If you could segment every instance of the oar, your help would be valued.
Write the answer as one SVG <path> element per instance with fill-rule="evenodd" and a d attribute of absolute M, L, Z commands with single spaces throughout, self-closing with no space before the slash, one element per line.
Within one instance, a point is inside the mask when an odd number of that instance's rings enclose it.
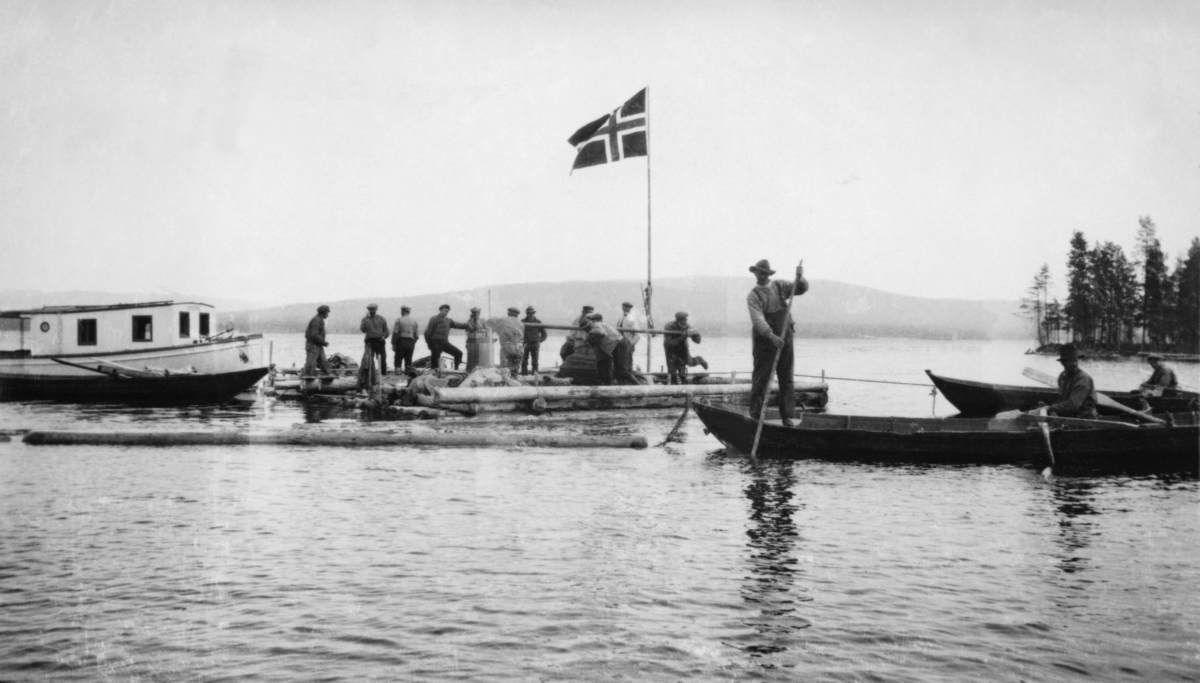
<path fill-rule="evenodd" d="M 105 375 L 115 379 L 127 379 L 128 376 L 119 374 L 116 368 L 110 371 L 91 367 L 67 361 L 57 358 L 51 358 L 52 361 L 65 365 Z"/>
<path fill-rule="evenodd" d="M 1052 468 L 1055 464 L 1055 460 L 1051 444 L 1049 425 L 1045 422 L 1041 422 L 1040 427 L 1046 447 L 1049 459 L 1049 463 L 1046 468 L 1042 471 L 1042 476 L 1047 479 L 1052 475 Z M 1047 415 L 1047 409 L 1043 407 L 1038 410 L 1037 415 L 1043 417 Z"/>
<path fill-rule="evenodd" d="M 1131 415 L 1141 420 L 1161 424 L 1166 424 L 1164 420 L 1146 414 L 1119 403 L 1102 393 L 1096 391 L 1095 394 L 1098 405 Z M 1057 379 L 1048 374 L 1032 368 L 1026 368 L 1022 371 L 1024 376 L 1057 388 Z"/>
<path fill-rule="evenodd" d="M 756 457 L 757 448 L 759 443 L 766 411 L 768 401 L 770 394 L 770 378 L 774 377 L 783 349 L 783 345 L 775 350 L 776 351 L 767 384 L 767 390 L 764 394 L 759 416 L 758 415 L 755 435 L 750 455 L 752 459 Z M 797 282 L 794 281 L 788 300 L 787 311 L 788 315 L 785 318 L 785 326 L 782 332 L 785 336 L 789 331 L 787 327 Z M 801 260 L 798 267 L 802 265 L 803 261 Z"/>

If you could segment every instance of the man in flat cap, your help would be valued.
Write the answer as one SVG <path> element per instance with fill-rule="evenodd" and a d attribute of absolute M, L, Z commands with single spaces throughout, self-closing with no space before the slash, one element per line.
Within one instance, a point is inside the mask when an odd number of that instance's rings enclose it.
<path fill-rule="evenodd" d="M 1138 387 L 1142 392 L 1154 396 L 1162 396 L 1164 389 L 1178 389 L 1178 381 L 1175 371 L 1164 363 L 1161 355 L 1157 353 L 1151 353 L 1145 358 L 1153 369 L 1152 376 Z"/>
<path fill-rule="evenodd" d="M 803 295 L 808 289 L 808 282 L 803 278 L 803 265 L 797 265 L 794 281 L 770 280 L 775 273 L 767 259 L 762 259 L 748 269 L 756 278 L 756 285 L 748 295 L 747 302 L 752 328 L 753 372 L 750 405 L 751 415 L 757 418 L 768 395 L 777 350 L 780 357 L 774 371 L 778 381 L 778 404 L 784 426 L 792 426 L 795 410 L 793 371 L 794 367 L 794 324 L 788 305 L 789 296 Z"/>
<path fill-rule="evenodd" d="M 623 360 L 617 361 L 618 365 L 623 365 L 631 374 L 634 366 L 633 357 L 641 334 L 635 331 L 622 331 L 622 335 L 625 340 L 618 348 L 618 359 L 624 356 Z M 639 315 L 634 309 L 633 304 L 629 302 L 622 302 L 622 316 L 617 320 L 616 327 L 620 330 L 640 330 L 644 328 Z"/>
<path fill-rule="evenodd" d="M 689 316 L 687 312 L 680 311 L 675 314 L 675 318 L 664 326 L 663 342 L 668 376 L 668 384 L 687 384 L 687 368 L 699 365 L 707 369 L 709 364 L 700 356 L 691 357 L 688 343 L 689 339 L 697 343 L 701 342 L 700 332 L 690 329 L 688 321 Z"/>
<path fill-rule="evenodd" d="M 410 306 L 401 306 L 401 317 L 395 322 L 392 332 L 392 343 L 395 356 L 395 369 L 398 374 L 402 371 L 402 366 L 408 370 L 412 371 L 412 359 L 416 341 L 419 333 L 419 323 L 409 315 L 411 311 Z"/>
<path fill-rule="evenodd" d="M 481 309 L 477 307 L 471 307 L 469 319 L 466 323 L 467 334 L 466 365 L 466 370 L 469 374 L 478 367 L 492 367 L 492 361 L 490 353 L 490 344 L 492 331 L 486 322 L 481 317 Z M 483 342 L 487 342 L 487 347 L 489 354 L 487 358 L 481 358 Z"/>
<path fill-rule="evenodd" d="M 570 326 L 578 329 L 580 331 L 571 331 L 567 333 L 567 338 L 560 351 L 560 357 L 564 360 L 572 354 L 575 346 L 586 344 L 588 341 L 588 335 L 586 329 L 589 323 L 588 316 L 594 311 L 594 307 L 589 305 L 584 305 L 580 316 L 571 322 Z"/>
<path fill-rule="evenodd" d="M 446 352 L 454 358 L 454 369 L 457 370 L 462 360 L 462 351 L 449 342 L 449 329 L 467 329 L 467 325 L 448 318 L 448 314 L 451 308 L 448 304 L 442 304 L 439 308 L 439 313 L 430 319 L 424 331 L 423 336 L 431 354 L 431 368 L 438 369 L 441 353 Z"/>
<path fill-rule="evenodd" d="M 525 336 L 525 327 L 518 318 L 520 312 L 517 307 L 508 307 L 506 316 L 490 318 L 486 321 L 487 325 L 497 336 L 500 342 L 500 366 L 508 368 L 514 377 L 518 374 L 522 358 L 522 347 Z"/>
<path fill-rule="evenodd" d="M 614 385 L 614 354 L 619 343 L 622 338 L 620 333 L 612 326 L 604 322 L 602 314 L 598 313 L 590 313 L 583 321 L 581 328 L 586 335 L 586 342 L 595 348 L 597 360 L 596 366 L 597 382 L 601 385 Z"/>
<path fill-rule="evenodd" d="M 323 375 L 332 375 L 329 363 L 325 356 L 324 349 L 329 344 L 326 340 L 326 330 L 325 321 L 329 314 L 331 308 L 326 305 L 320 305 L 317 310 L 317 314 L 310 321 L 306 329 L 305 338 L 306 361 L 303 372 L 304 376 L 313 376 L 319 371 Z"/>
<path fill-rule="evenodd" d="M 386 375 L 386 341 L 388 337 L 389 328 L 385 319 L 377 314 L 378 304 L 370 303 L 367 307 L 368 315 L 363 318 L 360 324 L 360 330 L 365 334 L 365 345 L 369 348 L 371 357 L 378 357 L 380 365 L 380 375 Z"/>
<path fill-rule="evenodd" d="M 525 309 L 526 317 L 521 320 L 524 328 L 524 349 L 520 369 L 521 374 L 528 374 L 531 361 L 533 374 L 538 374 L 540 346 L 547 338 L 548 334 L 546 329 L 541 327 L 530 327 L 527 323 L 542 323 L 535 315 L 536 311 L 531 305 Z"/>

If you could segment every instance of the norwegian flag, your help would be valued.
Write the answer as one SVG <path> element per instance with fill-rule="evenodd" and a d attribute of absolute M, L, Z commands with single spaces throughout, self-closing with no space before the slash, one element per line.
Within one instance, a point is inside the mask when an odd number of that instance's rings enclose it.
<path fill-rule="evenodd" d="M 568 141 L 578 151 L 572 170 L 618 161 L 628 158 L 648 155 L 647 134 L 646 89 L 642 89 L 621 107 L 580 128 Z"/>

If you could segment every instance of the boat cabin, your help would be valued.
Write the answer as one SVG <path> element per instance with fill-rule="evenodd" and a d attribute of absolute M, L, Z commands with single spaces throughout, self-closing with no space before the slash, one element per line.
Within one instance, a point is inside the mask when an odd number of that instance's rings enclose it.
<path fill-rule="evenodd" d="M 199 343 L 216 334 L 216 314 L 213 306 L 202 303 L 162 301 L 156 302 L 87 306 L 60 306 L 26 310 L 0 311 L 0 357 L 21 357 L 86 355 L 168 348 Z"/>

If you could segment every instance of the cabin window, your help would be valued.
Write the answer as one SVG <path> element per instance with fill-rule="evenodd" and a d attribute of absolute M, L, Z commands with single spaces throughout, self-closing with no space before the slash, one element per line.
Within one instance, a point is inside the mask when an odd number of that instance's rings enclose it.
<path fill-rule="evenodd" d="M 152 341 L 153 337 L 152 332 L 152 316 L 138 316 L 136 315 L 132 317 L 132 340 L 135 342 L 147 342 Z"/>
<path fill-rule="evenodd" d="M 77 342 L 79 346 L 86 346 L 97 345 L 97 319 L 79 319 L 77 322 Z"/>
<path fill-rule="evenodd" d="M 210 313 L 199 313 L 199 335 L 202 337 L 207 337 L 210 333 Z"/>
<path fill-rule="evenodd" d="M 184 338 L 188 338 L 191 336 L 190 329 L 190 312 L 179 312 L 179 337 Z"/>

